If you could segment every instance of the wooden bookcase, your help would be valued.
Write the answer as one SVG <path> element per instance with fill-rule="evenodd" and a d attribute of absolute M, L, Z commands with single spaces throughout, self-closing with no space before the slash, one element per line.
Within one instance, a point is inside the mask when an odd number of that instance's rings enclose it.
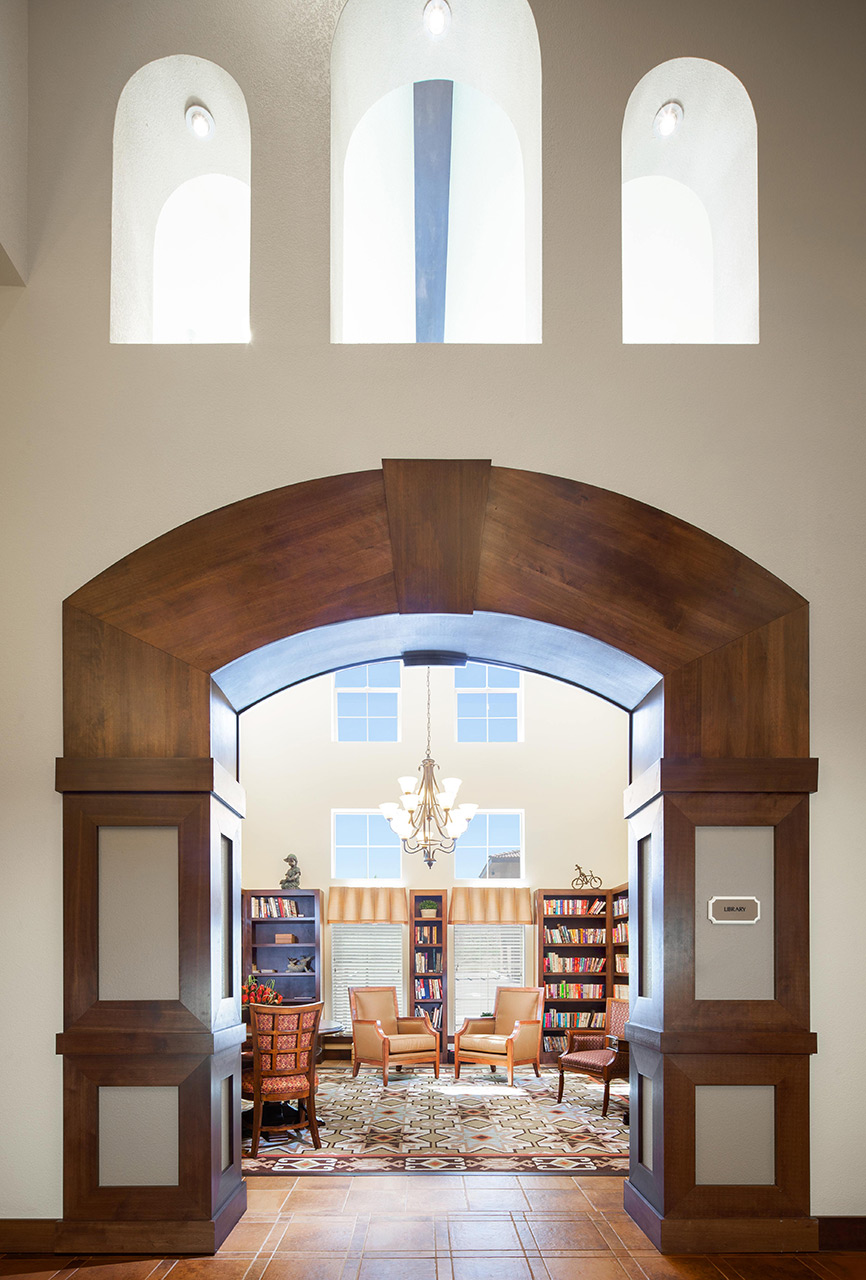
<path fill-rule="evenodd" d="M 624 956 L 626 971 L 628 966 L 628 884 L 613 889 L 592 891 L 539 889 L 536 894 L 536 916 L 538 935 L 538 982 L 545 987 L 541 1061 L 552 1062 L 566 1049 L 568 1029 L 582 1026 L 589 1030 L 603 1027 L 606 998 L 616 995 L 618 989 L 627 988 L 628 973 L 616 973 L 616 956 Z M 566 930 L 566 936 L 558 940 L 552 932 Z"/>
<path fill-rule="evenodd" d="M 268 983 L 272 980 L 284 1003 L 309 1003 L 321 1000 L 321 891 L 317 889 L 302 889 L 291 891 L 279 889 L 243 889 L 242 894 L 242 924 L 243 978 L 258 972 L 262 981 Z M 287 971 L 290 961 L 312 956 L 310 971 Z M 296 942 L 277 942 L 277 935 L 294 934 Z M 275 909 L 287 911 L 286 915 L 273 915 Z M 298 915 L 288 914 L 292 909 L 293 903 Z"/>
<path fill-rule="evenodd" d="M 448 966 L 447 961 L 447 891 L 441 890 L 410 891 L 410 970 L 408 1015 L 414 1015 L 426 1012 L 440 1035 L 442 1055 L 446 1054 L 448 1035 L 447 997 Z M 432 917 L 422 916 L 420 903 L 429 899 L 436 903 L 436 914 Z"/>

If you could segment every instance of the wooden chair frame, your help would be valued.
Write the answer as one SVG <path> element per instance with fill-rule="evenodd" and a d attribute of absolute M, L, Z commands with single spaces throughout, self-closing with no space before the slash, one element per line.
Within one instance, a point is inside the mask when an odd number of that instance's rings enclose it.
<path fill-rule="evenodd" d="M 440 1061 L 440 1039 L 427 1014 L 403 1018 L 399 1016 L 396 987 L 379 986 L 348 988 L 352 1021 L 353 1046 L 352 1057 L 352 1076 L 356 1077 L 362 1064 L 381 1068 L 383 1084 L 387 1086 L 390 1063 L 400 1072 L 403 1065 L 430 1062 L 434 1064 L 435 1078 L 439 1079 Z M 434 1041 L 429 1051 L 420 1051 L 408 1053 L 392 1052 L 389 1038 L 384 1032 L 380 1021 L 375 1019 L 361 1019 L 357 1017 L 356 992 L 390 992 L 393 999 L 394 1015 L 400 1034 L 418 1034 L 429 1033 Z"/>
<path fill-rule="evenodd" d="M 315 1149 L 321 1147 L 315 1105 L 317 1035 L 323 1007 L 322 1001 L 305 1005 L 283 1004 L 253 1004 L 249 1005 L 253 1048 L 253 1127 L 251 1156 L 257 1156 L 261 1134 L 284 1133 L 309 1127 Z M 298 1105 L 298 1118 L 296 1122 L 262 1123 L 263 1102 L 292 1102 Z M 288 1071 L 274 1067 L 278 1054 L 293 1053 L 301 1056 L 300 1038 L 308 1033 L 310 1037 L 306 1068 Z M 267 1079 L 280 1078 L 301 1079 L 305 1079 L 305 1087 L 263 1093 L 262 1082 Z M 298 1026 L 295 1030 L 279 1028 L 279 1014 L 299 1014 Z M 273 1017 L 271 1028 L 259 1027 L 258 1018 L 264 1015 Z M 294 1039 L 294 1046 L 278 1048 L 278 1039 Z M 302 1026 L 305 1014 L 314 1014 L 312 1025 Z M 266 1069 L 261 1061 L 268 1055 L 272 1066 Z"/>
<path fill-rule="evenodd" d="M 514 1066 L 532 1063 L 536 1076 L 540 1075 L 540 1058 L 542 1031 L 542 1014 L 544 999 L 544 987 L 497 987 L 493 1016 L 464 1020 L 464 1025 L 455 1033 L 454 1050 L 454 1072 L 455 1080 L 459 1079 L 462 1062 L 484 1063 L 490 1065 L 492 1072 L 499 1066 L 506 1065 L 509 1086 L 513 1086 Z M 461 1037 L 466 1034 L 475 1035 L 491 1034 L 494 1030 L 501 991 L 519 991 L 536 993 L 538 1018 L 516 1020 L 512 1032 L 506 1037 L 505 1054 L 487 1053 L 476 1050 L 464 1050 L 461 1046 Z M 526 1052 L 530 1044 L 534 1046 L 531 1052 Z"/>
<path fill-rule="evenodd" d="M 629 1004 L 627 1000 L 608 998 L 605 1003 L 605 1024 L 602 1032 L 581 1028 L 570 1029 L 566 1051 L 559 1058 L 559 1080 L 557 1102 L 562 1102 L 565 1071 L 586 1075 L 604 1083 L 604 1092 L 602 1116 L 606 1116 L 608 1111 L 611 1079 L 629 1079 L 629 1055 L 627 1042 L 609 1032 L 613 1006 L 625 1006 L 627 1022 Z M 583 1040 L 581 1048 L 585 1050 L 609 1049 L 611 1053 L 610 1061 L 597 1070 L 570 1064 L 563 1061 L 566 1055 L 574 1051 L 574 1044 L 577 1039 Z"/>

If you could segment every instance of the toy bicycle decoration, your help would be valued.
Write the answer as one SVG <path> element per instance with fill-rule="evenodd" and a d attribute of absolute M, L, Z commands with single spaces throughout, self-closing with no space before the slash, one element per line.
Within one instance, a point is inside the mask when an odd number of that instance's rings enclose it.
<path fill-rule="evenodd" d="M 572 888 L 577 889 L 589 888 L 590 889 L 600 889 L 602 885 L 602 878 L 596 875 L 592 871 L 584 872 L 579 864 L 575 864 L 575 869 L 578 874 L 571 882 Z"/>

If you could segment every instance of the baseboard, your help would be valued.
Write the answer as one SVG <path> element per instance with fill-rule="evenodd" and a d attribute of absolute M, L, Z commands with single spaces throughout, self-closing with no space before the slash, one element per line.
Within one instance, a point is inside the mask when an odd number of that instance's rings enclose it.
<path fill-rule="evenodd" d="M 212 1219 L 180 1221 L 161 1220 L 113 1221 L 80 1221 L 67 1220 L 57 1223 L 56 1251 L 83 1254 L 135 1254 L 140 1253 L 169 1255 L 188 1254 L 214 1254 L 246 1211 L 246 1183 L 242 1181 Z"/>
<path fill-rule="evenodd" d="M 823 1251 L 850 1251 L 861 1252 L 866 1251 L 866 1217 L 822 1217 L 818 1218 L 819 1249 Z"/>
<path fill-rule="evenodd" d="M 771 1253 L 815 1252 L 818 1248 L 818 1220 L 814 1218 L 741 1218 L 691 1219 L 664 1217 L 626 1181 L 623 1190 L 624 1209 L 662 1254 Z"/>
<path fill-rule="evenodd" d="M 21 1253 L 50 1254 L 56 1251 L 56 1236 L 58 1223 L 56 1219 L 0 1219 L 0 1253 Z"/>

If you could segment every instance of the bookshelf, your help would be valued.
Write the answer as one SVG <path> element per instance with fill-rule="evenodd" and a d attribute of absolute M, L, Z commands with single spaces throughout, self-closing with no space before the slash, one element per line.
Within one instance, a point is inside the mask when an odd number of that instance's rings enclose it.
<path fill-rule="evenodd" d="M 442 1055 L 447 1051 L 447 890 L 426 890 L 410 892 L 410 924 L 411 928 L 409 1002 L 407 1013 L 414 1015 L 427 1013 L 435 1029 L 439 1031 Z M 436 908 L 434 916 L 423 916 L 421 903 L 432 900 Z"/>
<path fill-rule="evenodd" d="M 536 916 L 538 931 L 538 981 L 545 989 L 541 1061 L 552 1062 L 566 1049 L 568 1031 L 574 1028 L 597 1029 L 603 1027 L 606 997 L 628 998 L 628 885 L 607 890 L 538 890 L 536 894 Z"/>
<path fill-rule="evenodd" d="M 290 891 L 278 889 L 244 889 L 242 893 L 242 922 L 243 978 L 256 971 L 264 982 L 274 981 L 275 989 L 283 998 L 283 1003 L 309 1003 L 321 1000 L 321 891 L 317 889 L 301 889 Z M 302 965 L 304 957 L 311 957 L 308 968 L 297 968 L 291 971 L 291 965 Z M 296 941 L 286 941 L 286 935 L 293 935 Z"/>

